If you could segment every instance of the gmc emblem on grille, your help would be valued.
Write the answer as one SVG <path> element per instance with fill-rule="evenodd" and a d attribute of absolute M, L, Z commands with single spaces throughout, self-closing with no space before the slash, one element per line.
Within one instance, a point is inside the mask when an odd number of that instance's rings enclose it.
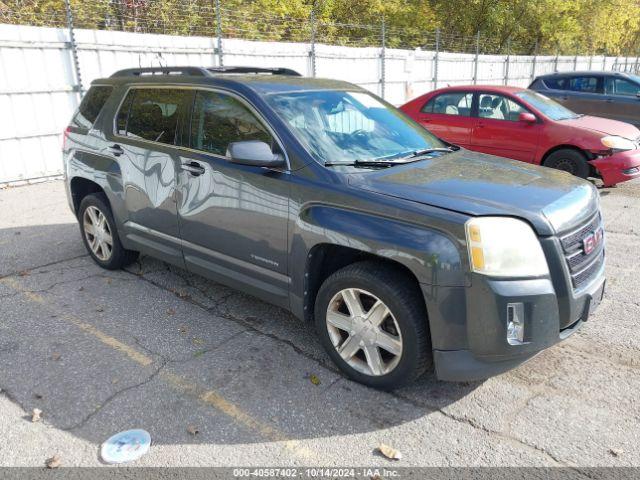
<path fill-rule="evenodd" d="M 586 255 L 588 255 L 594 251 L 601 242 L 603 238 L 604 234 L 602 227 L 601 227 L 596 230 L 587 236 L 582 240 L 584 253 Z"/>

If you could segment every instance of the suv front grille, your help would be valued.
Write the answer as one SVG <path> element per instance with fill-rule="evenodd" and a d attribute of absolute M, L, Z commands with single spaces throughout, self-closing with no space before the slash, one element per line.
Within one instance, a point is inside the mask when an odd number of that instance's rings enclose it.
<path fill-rule="evenodd" d="M 573 288 L 577 289 L 581 286 L 589 281 L 600 269 L 604 262 L 605 255 L 604 248 L 604 238 L 602 238 L 592 251 L 585 252 L 585 240 L 592 236 L 595 232 L 602 231 L 602 219 L 599 212 L 587 222 L 580 227 L 560 238 L 561 244 L 565 258 L 571 277 Z"/>

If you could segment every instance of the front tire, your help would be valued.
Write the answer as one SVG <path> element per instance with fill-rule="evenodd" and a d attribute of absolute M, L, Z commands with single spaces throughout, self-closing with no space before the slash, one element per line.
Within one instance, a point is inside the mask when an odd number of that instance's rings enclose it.
<path fill-rule="evenodd" d="M 96 263 L 103 268 L 110 270 L 120 269 L 136 260 L 138 252 L 125 249 L 120 242 L 116 226 L 107 197 L 102 193 L 94 193 L 83 198 L 78 213 L 78 218 L 83 241 L 88 252 Z"/>
<path fill-rule="evenodd" d="M 590 167 L 584 154 L 576 150 L 570 149 L 561 149 L 550 154 L 544 163 L 545 166 L 565 171 L 581 178 L 588 178 L 590 171 Z"/>
<path fill-rule="evenodd" d="M 431 348 L 427 324 L 427 313 L 418 286 L 401 270 L 374 261 L 366 261 L 353 264 L 339 270 L 325 280 L 317 295 L 314 314 L 316 329 L 321 342 L 331 358 L 344 373 L 354 380 L 374 388 L 393 389 L 412 382 L 427 370 L 432 364 Z"/>

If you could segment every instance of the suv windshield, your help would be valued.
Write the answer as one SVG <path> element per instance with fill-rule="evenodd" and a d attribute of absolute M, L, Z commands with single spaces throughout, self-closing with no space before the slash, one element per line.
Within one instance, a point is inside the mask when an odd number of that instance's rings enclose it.
<path fill-rule="evenodd" d="M 273 107 L 312 156 L 321 163 L 371 161 L 390 161 L 403 158 L 416 152 L 447 147 L 443 142 L 393 108 L 386 105 L 368 93 L 352 91 L 308 91 L 275 94 L 267 96 L 269 104 Z"/>
<path fill-rule="evenodd" d="M 563 106 L 557 102 L 541 94 L 530 90 L 525 91 L 517 92 L 515 95 L 528 103 L 537 109 L 543 114 L 552 120 L 563 120 L 577 118 L 581 116 Z"/>

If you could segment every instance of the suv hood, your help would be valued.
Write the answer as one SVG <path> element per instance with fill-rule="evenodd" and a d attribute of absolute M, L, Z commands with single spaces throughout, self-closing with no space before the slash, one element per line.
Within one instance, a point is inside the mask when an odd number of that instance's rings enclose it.
<path fill-rule="evenodd" d="M 614 135 L 624 137 L 630 140 L 637 140 L 640 136 L 640 130 L 631 124 L 615 120 L 591 116 L 583 116 L 578 118 L 564 120 L 560 121 L 565 125 L 591 130 L 606 135 Z"/>
<path fill-rule="evenodd" d="M 598 207 L 598 193 L 594 186 L 588 182 L 564 172 L 461 149 L 455 152 L 432 159 L 392 167 L 379 171 L 349 175 L 349 184 L 356 188 L 454 211 L 474 216 L 483 215 L 502 215 L 518 217 L 529 221 L 540 235 L 553 235 L 566 230 L 586 220 Z"/>

